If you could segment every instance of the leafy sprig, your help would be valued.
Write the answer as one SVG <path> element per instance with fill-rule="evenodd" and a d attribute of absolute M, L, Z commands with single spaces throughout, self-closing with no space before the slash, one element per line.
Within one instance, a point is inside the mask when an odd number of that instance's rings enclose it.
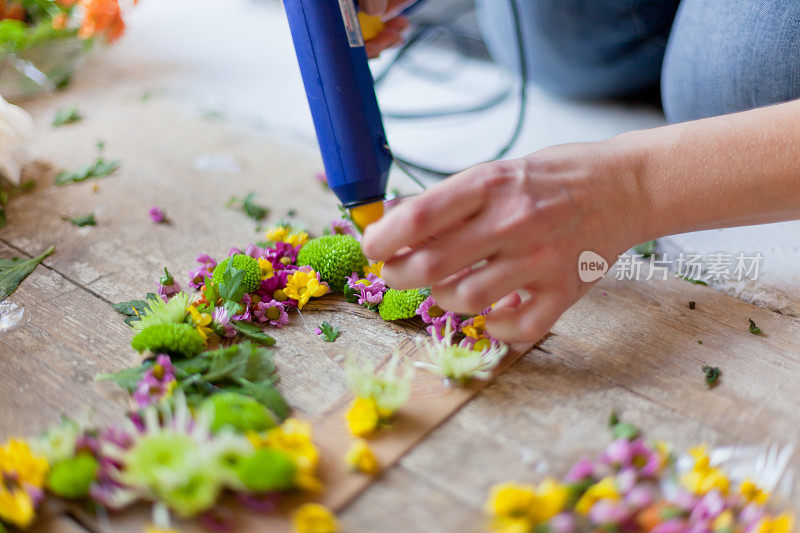
<path fill-rule="evenodd" d="M 319 328 L 324 341 L 329 342 L 334 342 L 339 336 L 341 332 L 340 328 L 332 326 L 329 322 L 326 321 L 321 324 Z"/>
<path fill-rule="evenodd" d="M 37 257 L 26 259 L 16 257 L 12 258 L 0 258 L 0 302 L 8 297 L 17 289 L 19 285 L 36 267 L 41 262 L 54 251 L 54 246 L 51 245 L 47 250 Z"/>

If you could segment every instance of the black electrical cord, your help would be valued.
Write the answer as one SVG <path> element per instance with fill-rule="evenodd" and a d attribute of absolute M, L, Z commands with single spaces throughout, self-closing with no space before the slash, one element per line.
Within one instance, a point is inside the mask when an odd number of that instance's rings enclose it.
<path fill-rule="evenodd" d="M 521 77 L 519 96 L 519 110 L 517 120 L 511 136 L 505 144 L 491 159 L 500 159 L 510 151 L 518 141 L 522 131 L 526 114 L 527 96 L 527 64 L 524 39 L 521 24 L 521 18 L 517 0 L 507 0 L 512 13 L 516 38 L 518 47 L 519 73 Z M 392 158 L 400 169 L 417 183 L 422 185 L 421 180 L 412 174 L 409 169 L 414 169 L 438 177 L 449 177 L 461 170 L 446 170 L 430 167 L 407 159 L 392 153 Z M 398 52 L 392 62 L 376 79 L 376 84 L 381 82 L 386 76 L 390 68 L 407 53 L 410 48 L 432 29 L 429 25 L 422 28 L 411 37 Z M 457 110 L 448 114 L 463 114 L 475 111 L 463 110 Z M 475 107 L 485 106 L 486 102 Z M 442 113 L 433 116 L 444 116 Z"/>

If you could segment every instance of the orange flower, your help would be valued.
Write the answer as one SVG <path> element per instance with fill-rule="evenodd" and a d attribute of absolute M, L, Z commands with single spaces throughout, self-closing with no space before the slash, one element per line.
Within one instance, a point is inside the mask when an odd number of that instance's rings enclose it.
<path fill-rule="evenodd" d="M 65 13 L 60 13 L 53 18 L 52 23 L 52 27 L 55 29 L 62 29 L 66 28 L 67 23 L 69 19 L 68 15 Z"/>
<path fill-rule="evenodd" d="M 125 26 L 118 0 L 80 0 L 80 5 L 85 11 L 84 19 L 79 31 L 80 38 L 90 38 L 103 33 L 108 43 L 110 43 L 118 39 L 125 30 Z"/>
<path fill-rule="evenodd" d="M 62 7 L 69 8 L 73 6 L 77 3 L 78 0 L 57 0 L 57 3 L 61 5 Z"/>

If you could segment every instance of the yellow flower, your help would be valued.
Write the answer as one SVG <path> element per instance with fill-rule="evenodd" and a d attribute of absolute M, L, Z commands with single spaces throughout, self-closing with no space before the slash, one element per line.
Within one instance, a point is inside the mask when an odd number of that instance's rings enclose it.
<path fill-rule="evenodd" d="M 200 313 L 194 305 L 190 305 L 192 306 L 186 307 L 186 311 L 190 313 L 190 320 L 195 325 L 198 332 L 204 342 L 207 342 L 209 333 L 213 331 L 209 325 L 212 321 L 212 316 L 207 313 Z"/>
<path fill-rule="evenodd" d="M 267 239 L 276 242 L 285 242 L 285 241 L 289 234 L 289 229 L 287 226 L 283 226 L 279 225 L 268 231 L 266 235 Z"/>
<path fill-rule="evenodd" d="M 684 487 L 691 492 L 697 495 L 702 495 L 714 489 L 719 490 L 721 494 L 725 495 L 729 492 L 730 481 L 723 471 L 710 465 L 710 458 L 705 447 L 698 447 L 691 450 L 689 453 L 695 460 L 693 468 L 681 477 L 681 482 Z"/>
<path fill-rule="evenodd" d="M 284 290 L 287 297 L 298 301 L 298 309 L 302 309 L 311 297 L 320 297 L 326 294 L 329 290 L 328 286 L 319 282 L 316 272 L 312 270 L 307 272 L 299 270 L 287 277 L 287 284 Z"/>
<path fill-rule="evenodd" d="M 181 533 L 180 530 L 173 528 L 163 528 L 157 527 L 153 525 L 148 525 L 145 530 L 145 533 Z"/>
<path fill-rule="evenodd" d="M 21 528 L 24 528 L 31 524 L 34 518 L 34 509 L 33 502 L 29 494 L 24 489 L 16 488 L 10 491 L 0 484 L 0 520 L 13 524 Z"/>
<path fill-rule="evenodd" d="M 710 528 L 714 531 L 733 531 L 733 527 L 735 524 L 735 517 L 732 510 L 728 509 L 719 514 L 716 519 L 712 523 Z"/>
<path fill-rule="evenodd" d="M 486 512 L 492 516 L 491 527 L 493 531 L 505 533 L 520 532 L 528 532 L 535 526 L 547 521 L 563 510 L 568 498 L 568 489 L 556 480 L 549 478 L 541 482 L 538 487 L 527 485 L 520 485 L 513 483 L 503 483 L 493 487 L 486 505 Z"/>
<path fill-rule="evenodd" d="M 360 439 L 352 445 L 345 458 L 347 465 L 354 471 L 358 471 L 370 475 L 375 475 L 379 473 L 380 469 L 380 465 L 375 455 L 367 443 L 364 440 Z"/>
<path fill-rule="evenodd" d="M 292 519 L 294 529 L 296 533 L 336 533 L 338 530 L 338 523 L 334 514 L 325 507 L 319 504 L 305 504 L 297 509 L 293 514 Z"/>
<path fill-rule="evenodd" d="M 39 488 L 44 486 L 49 468 L 46 458 L 33 454 L 27 442 L 20 439 L 9 439 L 4 446 L 0 447 L 0 480 L 4 477 L 12 477 L 20 484 L 27 484 Z"/>
<path fill-rule="evenodd" d="M 380 422 L 380 416 L 377 404 L 374 398 L 368 398 L 358 397 L 353 400 L 346 414 L 346 420 L 349 428 L 352 434 L 359 437 L 367 436 L 376 430 Z"/>
<path fill-rule="evenodd" d="M 616 501 L 620 499 L 614 478 L 610 477 L 605 477 L 597 483 L 589 487 L 579 499 L 575 505 L 575 510 L 581 514 L 587 514 L 596 502 L 603 499 L 610 499 Z"/>
<path fill-rule="evenodd" d="M 369 274 L 373 274 L 377 276 L 377 277 L 381 277 L 382 269 L 384 265 L 384 261 L 380 261 L 365 266 L 363 267 L 364 277 L 368 276 Z"/>
<path fill-rule="evenodd" d="M 299 487 L 308 490 L 317 490 L 321 488 L 321 484 L 314 474 L 319 462 L 319 452 L 313 443 L 310 424 L 290 417 L 280 426 L 271 429 L 263 436 L 253 432 L 248 433 L 248 437 L 255 448 L 267 447 L 282 451 L 291 457 L 297 469 L 296 482 Z"/>
<path fill-rule="evenodd" d="M 765 491 L 756 485 L 750 478 L 746 478 L 740 485 L 740 493 L 747 503 L 755 503 L 759 505 L 766 503 L 770 496 L 769 492 Z"/>
<path fill-rule="evenodd" d="M 759 521 L 754 531 L 756 533 L 791 533 L 793 530 L 794 522 L 794 518 L 792 514 L 787 512 L 771 519 L 765 518 Z"/>
<path fill-rule="evenodd" d="M 462 332 L 468 337 L 478 340 L 483 339 L 485 335 L 485 325 L 486 315 L 478 315 L 473 318 L 472 323 L 462 326 Z"/>
<path fill-rule="evenodd" d="M 307 232 L 297 232 L 299 233 L 292 234 L 287 237 L 285 241 L 289 244 L 295 247 L 301 246 L 305 244 L 308 240 L 309 236 Z"/>
<path fill-rule="evenodd" d="M 274 274 L 274 270 L 271 262 L 263 258 L 258 258 L 258 264 L 260 272 L 260 279 L 265 280 L 271 278 Z"/>

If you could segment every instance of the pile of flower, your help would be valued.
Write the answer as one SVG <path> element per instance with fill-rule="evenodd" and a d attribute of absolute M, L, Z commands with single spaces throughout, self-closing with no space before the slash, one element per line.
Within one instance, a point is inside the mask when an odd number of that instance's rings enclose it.
<path fill-rule="evenodd" d="M 713 465 L 707 448 L 701 447 L 691 450 L 687 469 L 678 468 L 674 457 L 665 443 L 647 443 L 633 426 L 613 420 L 612 430 L 616 438 L 596 460 L 585 459 L 576 463 L 561 481 L 551 478 L 545 479 L 538 486 L 504 483 L 493 487 L 486 505 L 491 530 L 501 533 L 529 533 L 540 532 L 565 533 L 585 531 L 677 533 L 792 533 L 794 517 L 789 513 L 775 513 L 767 506 L 771 495 L 749 478 L 735 482 L 719 465 Z"/>
<path fill-rule="evenodd" d="M 3 524 L 24 528 L 33 522 L 37 506 L 47 494 L 68 500 L 91 501 L 113 511 L 139 501 L 152 502 L 154 527 L 169 529 L 171 516 L 200 518 L 219 525 L 215 510 L 222 493 L 232 493 L 246 505 L 269 513 L 284 493 L 320 489 L 316 471 L 320 459 L 308 424 L 288 418 L 290 410 L 276 386 L 277 374 L 271 347 L 276 342 L 266 331 L 283 327 L 313 299 L 336 292 L 392 321 L 421 316 L 432 336 L 423 346 L 429 360 L 421 365 L 457 384 L 488 377 L 505 352 L 505 347 L 487 336 L 483 327 L 486 313 L 471 318 L 443 312 L 426 289 L 401 291 L 390 289 L 381 277 L 381 264 L 370 264 L 364 256 L 357 232 L 345 221 L 334 223 L 326 235 L 310 240 L 308 233 L 283 224 L 268 232 L 266 241 L 231 251 L 220 261 L 204 253 L 197 257 L 198 267 L 188 274 L 188 293 L 166 268 L 156 290 L 142 299 L 114 304 L 132 330 L 131 347 L 143 356 L 141 365 L 96 379 L 113 381 L 131 395 L 132 411 L 118 424 L 100 428 L 66 419 L 37 439 L 9 441 L 0 451 L 0 532 Z M 381 465 L 364 439 L 390 424 L 392 417 L 409 397 L 411 368 L 401 372 L 399 355 L 379 372 L 351 357 L 345 371 L 355 398 L 345 419 L 356 439 L 345 460 L 354 472 L 375 475 Z M 294 520 L 297 531 L 334 531 L 336 518 L 323 507 L 311 503 L 296 510 Z"/>
<path fill-rule="evenodd" d="M 47 41 L 67 38 L 75 36 L 88 41 L 101 37 L 107 42 L 112 42 L 118 39 L 125 31 L 124 7 L 131 3 L 120 0 L 0 0 L 0 50 L 17 53 Z"/>

